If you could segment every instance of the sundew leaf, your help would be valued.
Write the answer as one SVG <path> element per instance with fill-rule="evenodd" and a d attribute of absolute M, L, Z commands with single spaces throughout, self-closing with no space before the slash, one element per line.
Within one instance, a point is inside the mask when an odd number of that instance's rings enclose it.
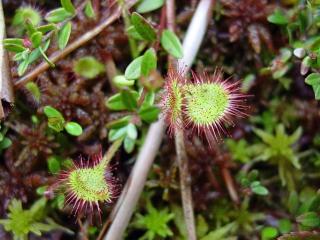
<path fill-rule="evenodd" d="M 167 53 L 173 56 L 178 59 L 183 57 L 183 51 L 182 46 L 179 39 L 178 38 L 172 31 L 168 30 L 164 30 L 162 33 L 161 38 L 161 44 L 163 48 L 167 51 Z"/>
<path fill-rule="evenodd" d="M 61 48 L 61 50 L 65 48 L 68 42 L 71 32 L 72 28 L 72 24 L 71 22 L 67 22 L 62 28 L 59 32 L 58 37 L 58 45 L 60 50 Z"/>
<path fill-rule="evenodd" d="M 131 22 L 133 26 L 134 26 L 136 30 L 143 39 L 149 41 L 154 41 L 156 38 L 156 32 L 154 28 L 148 23 L 148 21 L 139 14 L 135 12 L 131 14 Z"/>
<path fill-rule="evenodd" d="M 104 72 L 105 72 L 105 66 L 95 58 L 91 56 L 87 56 L 79 59 L 75 62 L 73 70 L 79 75 L 83 77 L 88 79 L 92 79 L 96 77 L 100 74 Z"/>
<path fill-rule="evenodd" d="M 144 0 L 140 2 L 137 7 L 137 12 L 142 13 L 150 12 L 155 10 L 163 6 L 164 2 L 164 0 Z"/>

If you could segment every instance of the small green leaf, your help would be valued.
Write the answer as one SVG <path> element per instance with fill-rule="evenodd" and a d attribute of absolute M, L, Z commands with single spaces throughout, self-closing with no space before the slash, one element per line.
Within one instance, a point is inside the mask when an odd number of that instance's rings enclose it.
<path fill-rule="evenodd" d="M 292 222 L 291 224 L 290 220 L 286 219 L 281 219 L 279 222 L 279 227 L 278 227 L 281 233 L 281 234 L 290 233 L 288 232 L 292 231 Z"/>
<path fill-rule="evenodd" d="M 128 27 L 126 31 L 128 35 L 129 36 L 137 40 L 143 40 L 143 36 L 142 38 L 140 34 L 139 34 L 134 26 L 129 26 L 131 27 Z"/>
<path fill-rule="evenodd" d="M 133 26 L 134 26 L 136 30 L 142 38 L 148 41 L 154 41 L 156 38 L 156 34 L 155 30 L 148 22 L 148 21 L 139 14 L 135 12 L 131 14 L 131 22 Z"/>
<path fill-rule="evenodd" d="M 148 76 L 151 71 L 156 69 L 157 67 L 157 58 L 155 50 L 153 48 L 149 48 L 144 54 L 141 63 L 141 74 L 145 76 Z"/>
<path fill-rule="evenodd" d="M 145 13 L 148 12 L 153 11 L 163 6 L 164 2 L 164 0 L 142 0 L 137 7 L 137 12 L 141 13 Z"/>
<path fill-rule="evenodd" d="M 71 22 L 67 22 L 62 28 L 59 32 L 58 35 L 58 45 L 60 50 L 64 49 L 65 48 L 67 44 L 71 33 L 72 27 L 72 26 Z"/>
<path fill-rule="evenodd" d="M 305 81 L 307 84 L 312 86 L 315 96 L 316 101 L 317 100 L 320 100 L 320 74 L 318 73 L 313 73 L 309 74 L 306 78 Z"/>
<path fill-rule="evenodd" d="M 296 214 L 298 209 L 299 204 L 299 200 L 298 195 L 295 191 L 292 191 L 289 196 L 288 203 L 288 207 L 291 214 Z"/>
<path fill-rule="evenodd" d="M 251 183 L 250 187 L 252 191 L 253 192 L 259 195 L 268 195 L 269 192 L 268 189 L 267 190 L 264 186 L 263 187 L 259 181 L 255 181 Z"/>
<path fill-rule="evenodd" d="M 135 82 L 134 80 L 130 80 L 126 79 L 124 75 L 119 75 L 113 78 L 113 82 L 116 86 L 120 88 L 133 86 Z"/>
<path fill-rule="evenodd" d="M 61 4 L 64 9 L 68 12 L 72 14 L 76 13 L 75 12 L 75 8 L 72 3 L 71 0 L 61 0 Z"/>
<path fill-rule="evenodd" d="M 5 49 L 9 51 L 18 53 L 22 52 L 26 50 L 26 48 L 20 45 L 14 44 L 4 44 Z"/>
<path fill-rule="evenodd" d="M 109 131 L 108 138 L 110 142 L 111 140 L 111 142 L 119 139 L 125 136 L 126 136 L 127 132 L 127 128 L 126 126 L 118 129 L 112 129 Z"/>
<path fill-rule="evenodd" d="M 40 45 L 38 48 L 41 54 L 45 60 L 49 65 L 51 67 L 55 67 L 55 64 L 49 59 L 45 53 L 45 51 Z"/>
<path fill-rule="evenodd" d="M 127 136 L 124 140 L 124 148 L 127 153 L 131 153 L 134 149 L 135 143 L 135 139 L 132 139 L 128 137 Z"/>
<path fill-rule="evenodd" d="M 106 127 L 110 129 L 112 128 L 113 129 L 118 129 L 123 127 L 129 124 L 129 123 L 132 118 L 132 116 L 125 116 L 125 117 L 109 122 L 108 122 Z"/>
<path fill-rule="evenodd" d="M 157 120 L 158 118 L 159 112 L 160 114 L 160 109 L 158 107 L 154 106 L 142 106 L 139 110 L 139 115 L 142 120 L 148 123 L 151 123 Z"/>
<path fill-rule="evenodd" d="M 134 140 L 137 139 L 137 135 L 138 135 L 137 129 L 135 125 L 131 123 L 130 122 L 127 126 L 127 135 L 130 139 Z"/>
<path fill-rule="evenodd" d="M 280 9 L 276 9 L 273 14 L 268 16 L 267 20 L 272 23 L 279 25 L 284 25 L 289 23 L 289 21 L 287 17 Z"/>
<path fill-rule="evenodd" d="M 38 31 L 34 32 L 31 36 L 30 39 L 32 43 L 32 46 L 35 48 L 39 47 L 42 42 L 42 38 L 43 36 L 42 32 Z"/>
<path fill-rule="evenodd" d="M 138 93 L 134 91 L 130 90 L 124 90 L 120 92 L 122 100 L 122 101 L 128 110 L 133 110 L 137 107 Z"/>
<path fill-rule="evenodd" d="M 54 23 L 50 23 L 50 24 L 43 25 L 36 28 L 36 30 L 42 32 L 44 34 L 48 32 L 56 30 L 57 27 L 56 26 Z"/>
<path fill-rule="evenodd" d="M 64 119 L 61 113 L 56 109 L 50 106 L 45 106 L 44 109 L 44 114 L 49 118 L 59 118 Z"/>
<path fill-rule="evenodd" d="M 307 212 L 297 217 L 297 222 L 302 223 L 300 224 L 306 227 L 319 227 L 320 225 L 320 219 L 317 213 L 315 212 Z"/>
<path fill-rule="evenodd" d="M 81 126 L 78 123 L 74 122 L 67 122 L 65 126 L 66 131 L 71 135 L 75 136 L 79 136 L 81 135 L 83 131 Z"/>
<path fill-rule="evenodd" d="M 0 150 L 5 149 L 11 146 L 12 144 L 12 142 L 9 138 L 5 137 L 0 143 Z"/>
<path fill-rule="evenodd" d="M 106 107 L 112 110 L 125 110 L 126 108 L 126 107 L 123 102 L 122 99 L 121 94 L 119 93 L 116 94 L 107 99 L 107 101 L 105 103 Z"/>
<path fill-rule="evenodd" d="M 168 30 L 164 30 L 162 33 L 161 38 L 161 44 L 164 49 L 170 54 L 176 58 L 178 58 L 178 59 L 183 57 L 183 51 L 182 46 L 178 38 L 172 31 Z"/>
<path fill-rule="evenodd" d="M 19 65 L 18 68 L 18 75 L 21 76 L 24 74 L 27 69 L 29 65 L 29 63 L 28 59 L 23 60 Z"/>
<path fill-rule="evenodd" d="M 53 156 L 52 156 L 48 158 L 47 162 L 49 171 L 54 174 L 58 173 L 61 169 L 60 162 L 57 157 Z"/>
<path fill-rule="evenodd" d="M 141 65 L 143 56 L 140 56 L 132 61 L 127 67 L 125 71 L 125 77 L 130 80 L 133 79 L 138 79 L 141 75 Z"/>
<path fill-rule="evenodd" d="M 45 18 L 48 22 L 57 23 L 61 22 L 68 18 L 72 16 L 72 14 L 64 9 L 65 8 L 59 8 L 54 10 L 53 10 L 49 12 L 48 13 Z"/>
<path fill-rule="evenodd" d="M 262 240 L 272 240 L 276 238 L 278 234 L 278 230 L 276 228 L 272 227 L 266 227 L 262 229 L 261 236 Z"/>
<path fill-rule="evenodd" d="M 95 58 L 91 56 L 87 56 L 79 59 L 75 62 L 73 69 L 77 74 L 83 77 L 88 79 L 92 79 L 96 77 L 102 73 L 105 72 L 105 66 Z"/>
<path fill-rule="evenodd" d="M 89 18 L 95 18 L 95 14 L 94 10 L 92 6 L 91 0 L 88 0 L 88 1 L 85 6 L 84 11 L 85 15 Z"/>
<path fill-rule="evenodd" d="M 23 39 L 17 38 L 6 38 L 8 39 L 4 39 L 3 42 L 4 46 L 8 44 L 12 44 L 16 45 L 23 46 Z"/>

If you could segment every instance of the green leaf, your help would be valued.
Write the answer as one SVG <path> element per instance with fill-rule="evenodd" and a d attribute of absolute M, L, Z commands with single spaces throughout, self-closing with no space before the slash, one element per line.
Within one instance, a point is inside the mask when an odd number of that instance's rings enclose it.
<path fill-rule="evenodd" d="M 135 125 L 131 123 L 130 122 L 127 126 L 127 137 L 129 137 L 129 138 L 134 140 L 137 139 L 137 135 L 138 135 L 137 129 Z"/>
<path fill-rule="evenodd" d="M 23 46 L 23 39 L 17 38 L 6 38 L 8 39 L 4 39 L 3 42 L 4 46 L 8 44 L 12 44 L 16 45 Z"/>
<path fill-rule="evenodd" d="M 281 234 L 290 233 L 288 232 L 292 231 L 292 224 L 289 219 L 281 219 L 279 222 L 279 227 L 278 227 L 281 233 Z"/>
<path fill-rule="evenodd" d="M 288 201 L 288 207 L 291 214 L 296 214 L 297 211 L 299 206 L 299 201 L 298 194 L 294 191 L 290 193 Z"/>
<path fill-rule="evenodd" d="M 54 108 L 50 106 L 45 106 L 44 109 L 44 114 L 47 116 L 48 120 L 48 126 L 52 129 L 57 132 L 59 132 L 63 130 L 65 121 L 64 118 L 60 112 Z"/>
<path fill-rule="evenodd" d="M 269 192 L 268 189 L 267 190 L 264 186 L 263 187 L 259 181 L 255 181 L 251 183 L 250 187 L 253 192 L 259 195 L 268 195 Z"/>
<path fill-rule="evenodd" d="M 315 96 L 316 101 L 317 100 L 320 100 L 320 74 L 318 73 L 313 73 L 309 74 L 306 78 L 305 81 L 307 84 L 312 86 Z"/>
<path fill-rule="evenodd" d="M 61 169 L 60 162 L 56 156 L 52 156 L 48 158 L 47 162 L 49 171 L 54 174 L 58 173 Z"/>
<path fill-rule="evenodd" d="M 72 3 L 71 0 L 61 0 L 61 4 L 64 9 L 68 12 L 72 14 L 76 13 L 75 12 L 75 8 Z"/>
<path fill-rule="evenodd" d="M 156 34 L 155 30 L 148 22 L 148 21 L 139 14 L 135 12 L 131 14 L 131 22 L 133 26 L 134 26 L 136 30 L 143 39 L 149 41 L 154 41 L 156 38 Z"/>
<path fill-rule="evenodd" d="M 139 34 L 134 26 L 129 26 L 131 27 L 128 27 L 126 31 L 129 37 L 131 37 L 137 40 L 143 40 L 143 39 L 140 34 Z"/>
<path fill-rule="evenodd" d="M 317 213 L 315 212 L 307 212 L 297 217 L 297 222 L 302 223 L 300 224 L 306 227 L 319 227 L 320 225 L 320 219 Z"/>
<path fill-rule="evenodd" d="M 71 135 L 75 136 L 79 136 L 81 135 L 83 131 L 81 126 L 78 123 L 74 122 L 67 122 L 65 126 L 66 131 Z"/>
<path fill-rule="evenodd" d="M 116 86 L 120 88 L 133 86 L 135 82 L 134 80 L 130 80 L 126 79 L 127 78 L 123 75 L 119 75 L 113 78 L 113 82 Z"/>
<path fill-rule="evenodd" d="M 127 153 L 131 153 L 134 149 L 135 145 L 135 139 L 132 139 L 128 137 L 127 136 L 124 140 L 124 148 Z"/>
<path fill-rule="evenodd" d="M 125 136 L 126 136 L 127 132 L 127 126 L 117 129 L 112 129 L 109 131 L 108 138 L 110 142 L 111 140 L 111 142 L 119 139 Z"/>
<path fill-rule="evenodd" d="M 18 53 L 22 52 L 26 50 L 26 48 L 20 45 L 14 44 L 4 44 L 4 48 L 9 51 Z"/>
<path fill-rule="evenodd" d="M 63 21 L 68 18 L 72 16 L 72 14 L 64 9 L 65 8 L 60 8 L 53 10 L 47 13 L 46 17 L 44 18 L 49 22 L 54 23 L 58 23 Z"/>
<path fill-rule="evenodd" d="M 71 33 L 72 27 L 72 26 L 71 22 L 67 22 L 62 28 L 59 32 L 58 35 L 58 45 L 60 50 L 64 49 L 65 48 L 67 44 Z"/>
<path fill-rule="evenodd" d="M 261 236 L 262 240 L 272 240 L 276 238 L 278 234 L 278 230 L 276 228 L 272 227 L 266 227 L 262 229 Z"/>
<path fill-rule="evenodd" d="M 183 51 L 182 46 L 177 36 L 172 31 L 168 30 L 164 30 L 162 33 L 161 38 L 161 43 L 162 47 L 166 50 L 168 54 L 170 54 L 176 58 L 178 58 L 178 59 L 183 57 Z"/>
<path fill-rule="evenodd" d="M 44 34 L 48 32 L 56 30 L 57 27 L 56 26 L 54 23 L 50 23 L 50 24 L 43 25 L 36 28 L 36 30 L 42 32 Z"/>
<path fill-rule="evenodd" d="M 11 146 L 12 144 L 12 142 L 9 138 L 5 137 L 0 143 L 0 150 L 6 149 L 7 148 Z"/>
<path fill-rule="evenodd" d="M 158 118 L 159 112 L 160 114 L 160 109 L 158 107 L 154 106 L 145 106 L 143 105 L 139 110 L 138 115 L 139 113 L 140 118 L 144 121 L 148 123 L 151 123 L 157 120 Z"/>
<path fill-rule="evenodd" d="M 125 104 L 123 103 L 122 98 L 120 93 L 118 93 L 114 95 L 107 99 L 107 101 L 105 103 L 106 107 L 112 110 L 125 110 L 126 108 Z"/>
<path fill-rule="evenodd" d="M 85 6 L 84 11 L 85 15 L 89 18 L 95 18 L 95 14 L 94 10 L 92 6 L 91 0 L 88 0 Z"/>
<path fill-rule="evenodd" d="M 55 64 L 52 62 L 51 61 L 47 56 L 45 53 L 45 51 L 40 45 L 38 48 L 41 54 L 45 60 L 49 65 L 51 67 L 55 67 Z"/>
<path fill-rule="evenodd" d="M 125 77 L 130 80 L 131 79 L 136 79 L 140 77 L 141 75 L 141 65 L 143 56 L 140 56 L 132 61 L 127 67 L 125 71 Z"/>
<path fill-rule="evenodd" d="M 137 12 L 141 13 L 145 13 L 148 12 L 153 11 L 163 6 L 164 2 L 164 0 L 143 0 L 138 4 L 137 8 Z"/>
<path fill-rule="evenodd" d="M 129 124 L 129 123 L 132 118 L 132 116 L 125 116 L 125 117 L 109 122 L 108 122 L 106 127 L 110 129 L 112 128 L 113 129 L 118 129 L 123 127 Z"/>
<path fill-rule="evenodd" d="M 19 65 L 18 68 L 18 75 L 21 76 L 24 74 L 27 69 L 29 65 L 29 63 L 28 59 L 23 60 Z"/>
<path fill-rule="evenodd" d="M 42 42 L 43 33 L 39 31 L 34 32 L 31 36 L 30 39 L 32 43 L 32 46 L 35 48 L 39 47 Z"/>
<path fill-rule="evenodd" d="M 153 48 L 149 48 L 144 54 L 142 58 L 141 65 L 141 74 L 145 76 L 148 76 L 151 71 L 156 69 L 157 67 L 157 58 L 155 50 Z"/>
<path fill-rule="evenodd" d="M 73 69 L 77 74 L 83 77 L 88 79 L 92 79 L 105 72 L 105 66 L 95 58 L 91 56 L 87 56 L 79 59 L 75 62 Z"/>
<path fill-rule="evenodd" d="M 289 23 L 289 21 L 287 17 L 280 9 L 276 9 L 273 14 L 268 16 L 267 20 L 272 23 L 279 25 L 284 25 Z"/>
<path fill-rule="evenodd" d="M 126 109 L 130 110 L 134 110 L 137 106 L 138 94 L 136 91 L 128 90 L 122 90 L 120 94 L 121 94 L 122 101 L 123 103 L 126 107 Z"/>

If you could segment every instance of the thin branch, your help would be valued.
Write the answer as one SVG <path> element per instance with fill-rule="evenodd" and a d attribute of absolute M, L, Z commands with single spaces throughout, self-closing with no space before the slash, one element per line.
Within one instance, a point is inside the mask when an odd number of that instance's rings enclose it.
<path fill-rule="evenodd" d="M 123 234 L 128 224 L 144 186 L 150 168 L 158 151 L 161 142 L 165 127 L 163 120 L 159 120 L 151 125 L 147 134 L 144 145 L 141 148 L 136 161 L 135 165 L 120 197 L 110 216 L 110 221 L 112 223 L 107 234 L 104 238 L 104 240 L 118 240 L 122 239 Z M 195 14 L 189 27 L 183 44 L 184 56 L 181 61 L 186 68 L 189 69 L 193 61 L 199 48 L 206 31 L 211 12 L 212 0 L 201 0 L 198 6 Z"/>
<path fill-rule="evenodd" d="M 178 130 L 175 135 L 175 145 L 176 149 L 178 166 L 179 166 L 180 180 L 181 195 L 184 215 L 187 231 L 187 235 L 189 240 L 196 240 L 196 233 L 194 216 L 192 198 L 191 182 L 191 178 L 189 173 L 188 162 L 188 158 L 186 153 L 184 139 L 184 135 L 183 130 Z"/>
<path fill-rule="evenodd" d="M 8 115 L 9 111 L 10 110 L 13 103 L 14 99 L 12 84 L 10 73 L 8 58 L 7 52 L 5 50 L 2 43 L 0 45 L 0 100 L 0 120 L 4 118 Z M 2 0 L 0 3 L 0 41 L 2 42 L 6 35 L 5 30 L 5 24 L 2 4 Z"/>
<path fill-rule="evenodd" d="M 73 42 L 68 45 L 65 49 L 59 50 L 52 54 L 49 58 L 52 63 L 56 63 L 58 61 L 62 59 L 72 52 L 92 39 L 100 33 L 104 29 L 111 24 L 117 19 L 121 16 L 121 7 L 118 6 L 115 10 L 113 14 L 109 16 L 94 28 L 81 36 Z M 50 67 L 47 62 L 43 62 L 31 71 L 24 76 L 20 78 L 17 82 L 14 83 L 15 87 L 20 87 L 37 77 L 40 74 L 45 71 Z M 125 5 L 129 8 L 135 4 L 138 0 L 128 0 Z"/>

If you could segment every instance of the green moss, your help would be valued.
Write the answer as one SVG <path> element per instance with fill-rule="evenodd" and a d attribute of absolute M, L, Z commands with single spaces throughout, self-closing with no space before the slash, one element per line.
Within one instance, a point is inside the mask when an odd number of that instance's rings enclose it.
<path fill-rule="evenodd" d="M 213 83 L 207 83 L 199 85 L 190 84 L 185 87 L 186 92 L 185 96 L 186 100 L 187 114 L 188 118 L 195 124 L 201 126 L 201 125 L 205 126 L 210 125 L 215 123 L 225 114 L 227 109 L 229 105 L 229 101 L 228 94 L 221 84 Z"/>

